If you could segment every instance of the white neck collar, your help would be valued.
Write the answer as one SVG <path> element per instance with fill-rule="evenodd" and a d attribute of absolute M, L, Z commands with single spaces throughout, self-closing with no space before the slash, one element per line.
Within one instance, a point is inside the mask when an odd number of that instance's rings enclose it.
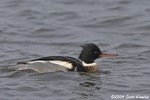
<path fill-rule="evenodd" d="M 88 64 L 83 61 L 82 62 L 83 66 L 88 67 L 93 66 L 97 66 L 97 63 L 96 62 L 90 63 Z"/>

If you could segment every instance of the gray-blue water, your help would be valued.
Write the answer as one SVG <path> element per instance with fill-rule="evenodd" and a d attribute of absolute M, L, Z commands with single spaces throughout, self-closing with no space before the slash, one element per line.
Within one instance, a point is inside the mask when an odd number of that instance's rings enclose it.
<path fill-rule="evenodd" d="M 0 100 L 145 100 L 150 100 L 150 76 L 150 0 L 0 0 L 0 73 Z M 103 51 L 118 54 L 119 56 L 113 59 L 99 59 L 96 61 L 100 66 L 101 73 L 92 74 L 72 72 L 67 72 L 45 73 L 41 74 L 34 72 L 16 72 L 12 70 L 8 70 L 9 66 L 14 65 L 20 61 L 26 61 L 40 57 L 54 55 L 65 55 L 75 57 L 77 58 L 81 49 L 80 45 L 85 42 L 89 42 L 96 43 Z M 135 97 L 139 95 L 142 96 L 148 96 L 141 99 Z M 118 95 L 122 95 L 121 99 L 119 97 L 113 98 Z"/>

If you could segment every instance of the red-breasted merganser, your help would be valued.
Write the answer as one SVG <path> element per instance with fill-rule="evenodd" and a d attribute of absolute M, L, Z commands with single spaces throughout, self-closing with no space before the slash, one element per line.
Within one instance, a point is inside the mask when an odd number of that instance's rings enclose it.
<path fill-rule="evenodd" d="M 106 57 L 114 57 L 118 55 L 114 54 L 108 54 L 102 53 L 102 52 L 98 46 L 92 43 L 88 43 L 81 46 L 83 48 L 79 56 L 79 59 L 73 58 L 74 57 L 62 56 L 50 56 L 37 59 L 32 60 L 27 62 L 21 62 L 19 63 L 14 67 L 18 70 L 33 70 L 40 73 L 48 72 L 63 71 L 72 71 L 83 72 L 87 72 L 91 73 L 98 72 L 99 70 L 97 63 L 96 64 L 94 60 L 95 60 L 99 58 Z"/>

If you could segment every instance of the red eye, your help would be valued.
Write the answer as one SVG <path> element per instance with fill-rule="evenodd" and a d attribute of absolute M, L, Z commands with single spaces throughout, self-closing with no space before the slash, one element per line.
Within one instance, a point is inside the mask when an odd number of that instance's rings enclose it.
<path fill-rule="evenodd" d="M 95 51 L 94 50 L 94 54 L 97 54 L 99 52 Z"/>

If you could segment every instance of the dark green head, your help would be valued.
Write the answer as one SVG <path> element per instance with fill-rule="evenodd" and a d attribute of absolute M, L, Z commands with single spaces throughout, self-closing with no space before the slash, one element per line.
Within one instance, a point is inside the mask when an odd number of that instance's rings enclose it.
<path fill-rule="evenodd" d="M 94 61 L 95 60 L 100 57 L 100 56 L 102 53 L 102 52 L 98 46 L 92 43 L 88 43 L 83 45 L 80 47 L 84 47 L 83 48 L 80 54 L 79 59 L 85 62 L 86 63 L 93 63 Z"/>

